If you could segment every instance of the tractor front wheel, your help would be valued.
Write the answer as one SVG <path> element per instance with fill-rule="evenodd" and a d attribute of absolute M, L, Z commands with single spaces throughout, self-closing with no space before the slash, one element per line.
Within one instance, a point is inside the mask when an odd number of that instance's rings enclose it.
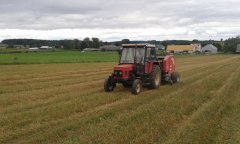
<path fill-rule="evenodd" d="M 171 79 L 173 83 L 177 83 L 180 82 L 180 77 L 179 73 L 175 72 L 171 74 Z"/>
<path fill-rule="evenodd" d="M 141 80 L 137 79 L 135 80 L 134 81 L 132 87 L 132 92 L 134 95 L 138 95 L 140 92 L 142 87 L 142 83 Z"/>
<path fill-rule="evenodd" d="M 104 88 L 105 92 L 109 92 L 113 91 L 115 87 L 114 80 L 110 77 L 106 79 L 105 78 L 104 84 Z"/>

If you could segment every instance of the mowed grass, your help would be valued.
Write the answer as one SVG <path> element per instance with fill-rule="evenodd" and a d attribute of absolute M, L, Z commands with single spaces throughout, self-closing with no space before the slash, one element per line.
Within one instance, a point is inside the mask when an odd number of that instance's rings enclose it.
<path fill-rule="evenodd" d="M 59 63 L 82 63 L 101 62 L 110 62 L 117 61 L 118 59 L 118 53 L 116 52 L 90 52 L 72 51 L 58 51 L 54 52 L 38 52 L 20 53 L 16 53 L 0 54 L 0 65 L 13 64 L 40 64 Z"/>
<path fill-rule="evenodd" d="M 130 89 L 124 89 L 121 85 L 117 85 L 116 91 L 109 93 L 103 92 L 103 81 L 111 72 L 116 62 L 98 63 L 47 64 L 13 65 L 0 65 L 0 80 L 0 143 L 175 143 L 240 143 L 240 56 L 235 55 L 210 55 L 208 56 L 187 57 L 177 58 L 177 68 L 181 75 L 181 82 L 175 85 L 162 85 L 158 90 L 151 90 L 144 88 L 142 93 L 137 96 L 133 96 Z"/>

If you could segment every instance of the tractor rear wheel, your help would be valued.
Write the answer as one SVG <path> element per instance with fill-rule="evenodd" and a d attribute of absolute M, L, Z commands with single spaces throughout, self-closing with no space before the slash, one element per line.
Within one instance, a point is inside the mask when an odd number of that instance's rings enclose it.
<path fill-rule="evenodd" d="M 104 82 L 104 88 L 105 92 L 110 92 L 114 90 L 115 86 L 115 85 L 112 79 L 109 77 L 110 78 L 106 78 Z"/>
<path fill-rule="evenodd" d="M 155 89 L 159 87 L 161 82 L 161 76 L 160 67 L 156 65 L 152 67 L 154 68 L 153 69 L 151 74 L 150 75 L 150 88 Z"/>
<path fill-rule="evenodd" d="M 137 79 L 135 80 L 134 81 L 132 87 L 132 93 L 136 95 L 138 95 L 140 92 L 142 87 L 142 83 L 141 80 Z"/>
<path fill-rule="evenodd" d="M 173 83 L 177 83 L 180 82 L 180 76 L 178 72 L 175 72 L 171 74 L 171 79 Z"/>

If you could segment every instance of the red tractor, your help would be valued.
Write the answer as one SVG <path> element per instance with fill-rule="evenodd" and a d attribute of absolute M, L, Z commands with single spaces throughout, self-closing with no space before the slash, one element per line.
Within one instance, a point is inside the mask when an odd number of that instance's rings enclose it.
<path fill-rule="evenodd" d="M 118 65 L 114 67 L 114 71 L 113 71 L 112 75 L 107 78 L 104 83 L 104 89 L 107 93 L 113 91 L 117 83 L 121 83 L 125 87 L 132 87 L 132 93 L 136 95 L 140 93 L 142 86 L 148 87 L 152 89 L 157 89 L 161 83 L 169 83 L 171 84 L 179 82 L 180 80 L 179 74 L 176 71 L 176 64 L 175 59 L 172 55 L 160 56 L 156 56 L 156 49 L 155 45 L 143 44 L 123 44 L 122 47 L 121 57 Z"/>

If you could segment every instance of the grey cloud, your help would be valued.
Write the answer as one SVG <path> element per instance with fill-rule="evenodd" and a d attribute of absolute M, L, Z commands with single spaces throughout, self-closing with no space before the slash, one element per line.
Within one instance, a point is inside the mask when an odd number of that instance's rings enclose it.
<path fill-rule="evenodd" d="M 44 0 L 40 1 L 32 0 L 12 0 L 8 1 L 4 0 L 0 2 L 1 22 L 4 26 L 0 28 L 11 28 L 34 29 L 51 29 L 56 25 L 56 29 L 63 28 L 115 28 L 124 27 L 135 28 L 144 27 L 148 26 L 153 27 L 159 27 L 157 26 L 165 27 L 167 22 L 168 27 L 179 25 L 190 25 L 196 23 L 210 21 L 224 21 L 227 19 L 240 19 L 239 11 L 238 7 L 233 5 L 230 9 L 228 8 L 231 3 L 234 4 L 239 3 L 235 1 L 225 2 L 228 6 L 225 8 L 224 1 L 218 5 L 213 1 L 203 1 L 201 4 L 199 1 L 191 0 L 174 1 L 172 0 L 168 1 L 146 0 L 134 0 L 130 1 L 124 0 L 120 1 L 110 0 L 90 0 L 86 1 L 72 0 L 50 0 L 48 1 Z M 49 27 L 45 25 L 48 23 Z"/>
<path fill-rule="evenodd" d="M 0 0 L 0 29 L 22 29 L 29 30 L 27 29 L 43 30 L 66 29 L 131 29 L 162 28 L 166 30 L 179 27 L 188 30 L 183 34 L 194 33 L 199 34 L 205 29 L 213 30 L 215 29 L 210 27 L 228 27 L 230 22 L 232 27 L 240 27 L 240 10 L 238 7 L 240 4 L 239 0 L 218 0 L 217 2 L 214 0 L 180 0 L 182 1 L 170 0 L 163 1 L 157 0 L 123 0 L 119 1 L 113 0 L 37 0 Z M 217 22 L 217 26 L 213 24 Z M 212 22 L 212 25 L 207 24 Z"/>

